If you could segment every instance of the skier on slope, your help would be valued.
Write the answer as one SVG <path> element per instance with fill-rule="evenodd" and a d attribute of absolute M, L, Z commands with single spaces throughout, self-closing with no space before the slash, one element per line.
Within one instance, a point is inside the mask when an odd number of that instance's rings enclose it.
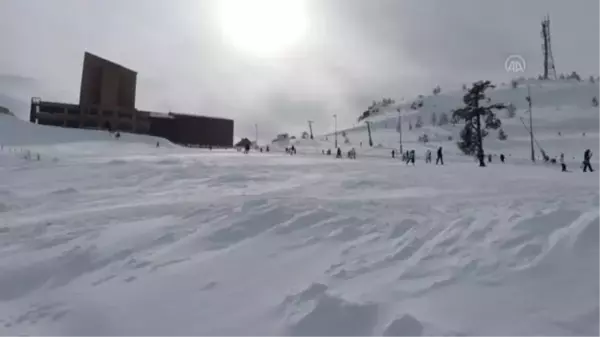
<path fill-rule="evenodd" d="M 592 154 L 590 149 L 588 149 L 584 152 L 583 171 L 583 172 L 587 172 L 588 167 L 590 171 L 590 172 L 594 172 L 593 168 L 591 166 L 590 161 Z"/>
<path fill-rule="evenodd" d="M 561 153 L 560 156 L 561 171 L 563 172 L 567 172 L 567 169 L 566 164 L 564 160 L 564 153 Z"/>
<path fill-rule="evenodd" d="M 440 146 L 437 151 L 436 165 L 441 162 L 441 165 L 444 165 L 443 160 L 443 155 L 442 151 L 443 151 L 442 147 Z"/>
<path fill-rule="evenodd" d="M 415 163 L 415 150 L 410 150 L 408 157 L 407 164 L 412 163 L 414 167 Z"/>

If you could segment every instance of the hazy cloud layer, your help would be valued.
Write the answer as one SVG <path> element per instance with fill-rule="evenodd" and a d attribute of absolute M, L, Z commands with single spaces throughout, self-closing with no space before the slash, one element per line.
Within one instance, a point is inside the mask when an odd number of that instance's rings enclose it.
<path fill-rule="evenodd" d="M 256 122 L 263 139 L 270 139 L 278 132 L 291 132 L 297 134 L 306 129 L 306 120 L 315 120 L 315 132 L 321 133 L 333 127 L 332 114 L 338 113 L 340 126 L 349 126 L 372 100 L 387 96 L 398 99 L 428 92 L 438 83 L 444 88 L 454 89 L 465 83 L 484 78 L 506 82 L 510 77 L 503 68 L 506 56 L 520 53 L 528 62 L 527 77 L 541 73 L 540 21 L 545 14 L 551 15 L 554 58 L 558 72 L 577 71 L 585 77 L 599 72 L 599 2 L 595 0 L 493 0 L 307 0 L 310 12 L 310 31 L 305 42 L 279 58 L 263 59 L 238 53 L 230 48 L 220 35 L 215 18 L 215 0 L 51 0 L 2 0 L 0 4 L 0 93 L 26 101 L 33 95 L 50 100 L 77 102 L 83 53 L 87 50 L 138 71 L 137 108 L 161 111 L 179 111 L 235 118 L 236 136 L 253 136 Z"/>

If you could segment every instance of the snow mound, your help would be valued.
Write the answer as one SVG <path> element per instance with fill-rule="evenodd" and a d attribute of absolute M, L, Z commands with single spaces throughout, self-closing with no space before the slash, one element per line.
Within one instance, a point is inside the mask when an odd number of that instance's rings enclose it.
<path fill-rule="evenodd" d="M 352 303 L 326 293 L 327 286 L 320 284 L 313 284 L 309 288 L 294 296 L 286 298 L 286 306 L 301 312 L 294 312 L 294 316 L 300 316 L 289 323 L 287 334 L 294 336 L 339 336 L 343 335 L 350 336 L 371 335 L 377 322 L 378 314 L 378 306 L 375 304 L 366 304 Z"/>

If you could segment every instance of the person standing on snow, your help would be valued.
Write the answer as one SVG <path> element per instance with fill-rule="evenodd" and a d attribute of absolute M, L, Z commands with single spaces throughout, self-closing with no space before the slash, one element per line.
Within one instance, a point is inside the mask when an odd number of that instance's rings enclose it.
<path fill-rule="evenodd" d="M 437 151 L 436 165 L 441 162 L 441 165 L 444 165 L 443 160 L 443 155 L 442 151 L 443 151 L 442 147 L 440 146 Z"/>
<path fill-rule="evenodd" d="M 500 159 L 503 164 L 505 162 L 505 158 L 504 154 L 500 154 Z"/>
<path fill-rule="evenodd" d="M 342 153 L 341 148 L 338 147 L 337 150 L 336 158 L 342 158 Z"/>
<path fill-rule="evenodd" d="M 392 158 L 395 158 L 395 151 L 394 148 L 391 152 Z"/>
<path fill-rule="evenodd" d="M 588 149 L 584 152 L 583 171 L 583 172 L 587 172 L 588 167 L 590 171 L 590 172 L 594 172 L 593 168 L 591 167 L 590 160 L 592 155 L 590 149 Z"/>
<path fill-rule="evenodd" d="M 560 157 L 560 161 L 561 167 L 562 172 L 567 172 L 567 169 L 566 164 L 564 160 L 564 153 L 561 153 Z"/>

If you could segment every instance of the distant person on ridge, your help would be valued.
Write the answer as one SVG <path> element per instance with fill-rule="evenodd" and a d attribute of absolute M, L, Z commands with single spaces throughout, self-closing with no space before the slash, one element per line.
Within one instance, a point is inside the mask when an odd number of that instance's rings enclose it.
<path fill-rule="evenodd" d="M 437 151 L 436 165 L 441 162 L 441 165 L 444 165 L 443 160 L 443 152 L 442 154 L 443 148 L 440 146 Z"/>
<path fill-rule="evenodd" d="M 158 148 L 160 146 L 158 141 L 157 140 L 156 147 Z"/>
<path fill-rule="evenodd" d="M 337 150 L 336 158 L 342 158 L 342 153 L 341 148 L 338 147 Z"/>
<path fill-rule="evenodd" d="M 392 158 L 395 158 L 395 151 L 394 148 L 391 152 Z"/>
<path fill-rule="evenodd" d="M 590 171 L 590 172 L 594 172 L 593 168 L 591 166 L 590 161 L 592 154 L 590 149 L 588 149 L 584 152 L 583 171 L 583 172 L 587 172 L 588 167 Z"/>
<path fill-rule="evenodd" d="M 503 164 L 505 162 L 505 158 L 504 154 L 500 154 L 500 159 Z"/>

